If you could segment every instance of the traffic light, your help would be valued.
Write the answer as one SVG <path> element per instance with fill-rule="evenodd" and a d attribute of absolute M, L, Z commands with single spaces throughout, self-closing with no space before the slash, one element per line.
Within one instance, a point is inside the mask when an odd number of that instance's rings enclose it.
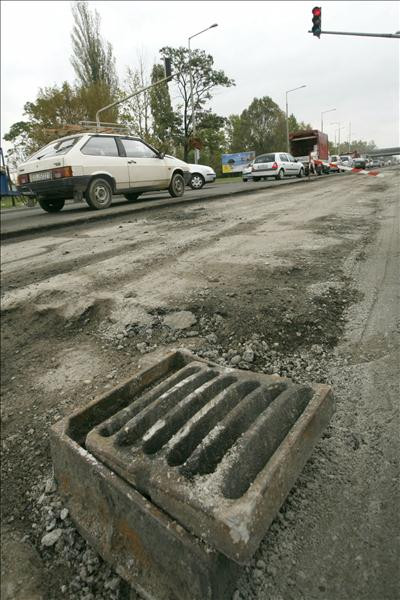
<path fill-rule="evenodd" d="M 313 17 L 312 20 L 313 25 L 312 27 L 312 31 L 313 35 L 318 37 L 319 38 L 320 38 L 321 30 L 321 16 L 322 12 L 321 7 L 314 7 L 312 10 Z"/>
<path fill-rule="evenodd" d="M 164 65 L 165 77 L 166 77 L 168 82 L 171 81 L 173 75 L 172 74 L 172 69 L 171 58 L 169 57 L 165 57 L 164 60 Z"/>

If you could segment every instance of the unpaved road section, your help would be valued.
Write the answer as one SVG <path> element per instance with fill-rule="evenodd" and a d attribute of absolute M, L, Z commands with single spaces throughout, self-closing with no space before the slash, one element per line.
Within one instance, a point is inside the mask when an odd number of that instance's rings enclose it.
<path fill-rule="evenodd" d="M 122 600 L 128 596 L 125 586 L 77 534 L 52 480 L 47 430 L 52 423 L 132 374 L 166 349 L 183 346 L 223 364 L 292 377 L 295 381 L 331 382 L 338 406 L 334 419 L 263 541 L 251 565 L 243 570 L 233 600 L 397 600 L 399 596 L 398 554 L 399 360 L 399 170 L 391 169 L 380 179 L 358 176 L 320 179 L 312 185 L 288 185 L 247 195 L 121 216 L 110 223 L 85 223 L 74 228 L 4 244 L 2 248 L 2 521 L 2 598 L 18 600 Z"/>

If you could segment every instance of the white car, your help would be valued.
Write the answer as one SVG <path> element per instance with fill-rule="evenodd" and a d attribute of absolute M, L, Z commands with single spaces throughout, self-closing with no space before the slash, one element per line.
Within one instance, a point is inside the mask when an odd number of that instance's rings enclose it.
<path fill-rule="evenodd" d="M 247 166 L 243 168 L 242 173 L 242 181 L 245 182 L 246 182 L 253 179 L 252 168 L 253 163 L 252 162 L 247 165 Z"/>
<path fill-rule="evenodd" d="M 304 177 L 305 171 L 303 163 L 298 161 L 290 154 L 282 152 L 274 153 L 263 154 L 256 157 L 252 166 L 252 177 L 253 181 L 258 181 L 262 178 L 274 177 L 275 179 L 280 180 L 288 176 Z"/>
<path fill-rule="evenodd" d="M 202 188 L 206 183 L 213 183 L 216 178 L 216 173 L 211 167 L 197 164 L 188 164 L 191 175 L 188 184 L 193 190 L 197 190 Z"/>
<path fill-rule="evenodd" d="M 343 166 L 352 167 L 353 165 L 353 158 L 349 155 L 340 155 L 341 164 L 345 165 Z"/>
<path fill-rule="evenodd" d="M 139 138 L 127 135 L 96 133 L 83 133 L 65 137 L 52 142 L 38 151 L 18 167 L 18 189 L 21 193 L 36 194 L 41 207 L 48 212 L 59 212 L 63 207 L 67 198 L 85 199 L 90 208 L 99 210 L 109 207 L 115 194 L 122 194 L 130 201 L 135 201 L 143 191 L 168 190 L 172 197 L 179 197 L 184 194 L 185 186 L 190 180 L 191 175 L 188 165 L 179 160 L 159 152 Z"/>
<path fill-rule="evenodd" d="M 338 173 L 343 171 L 340 167 L 342 164 L 341 157 L 338 155 L 331 155 L 329 159 L 330 164 L 329 168 L 330 172 L 336 172 Z"/>

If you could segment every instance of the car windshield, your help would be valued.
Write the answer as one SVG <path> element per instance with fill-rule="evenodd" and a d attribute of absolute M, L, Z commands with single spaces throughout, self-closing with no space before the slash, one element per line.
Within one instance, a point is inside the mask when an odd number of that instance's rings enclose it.
<path fill-rule="evenodd" d="M 262 155 L 256 158 L 254 162 L 257 163 L 265 163 L 274 162 L 275 160 L 275 155 L 273 154 L 269 154 L 265 155 Z"/>
<path fill-rule="evenodd" d="M 29 160 L 40 160 L 46 157 L 65 154 L 72 148 L 81 137 L 82 136 L 70 138 L 63 140 L 58 140 L 49 144 L 38 151 L 29 158 Z"/>

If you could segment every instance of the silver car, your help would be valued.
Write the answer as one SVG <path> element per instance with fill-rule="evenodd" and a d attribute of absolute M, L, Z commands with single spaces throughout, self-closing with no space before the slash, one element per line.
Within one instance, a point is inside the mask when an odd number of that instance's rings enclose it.
<path fill-rule="evenodd" d="M 273 177 L 278 180 L 282 180 L 284 177 L 291 176 L 303 177 L 305 174 L 304 165 L 296 160 L 293 156 L 287 153 L 280 152 L 278 153 L 273 153 L 263 154 L 256 157 L 253 164 L 252 169 L 253 180 L 258 181 L 263 178 Z"/>

